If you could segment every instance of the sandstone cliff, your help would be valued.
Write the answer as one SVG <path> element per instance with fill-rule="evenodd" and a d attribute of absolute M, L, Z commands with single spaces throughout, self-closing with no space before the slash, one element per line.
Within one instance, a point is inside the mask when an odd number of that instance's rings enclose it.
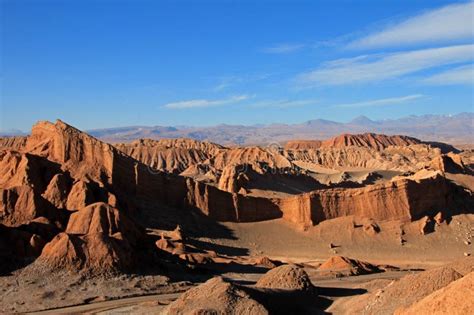
<path fill-rule="evenodd" d="M 362 147 L 349 147 L 344 149 L 288 150 L 255 147 L 230 149 L 211 144 L 173 140 L 154 142 L 140 141 L 128 146 L 113 146 L 98 140 L 60 121 L 55 123 L 41 122 L 35 125 L 25 143 L 16 149 L 0 148 L 0 224 L 7 239 L 18 244 L 15 253 L 20 256 L 38 255 L 51 266 L 96 270 L 118 270 L 130 268 L 134 265 L 133 250 L 144 236 L 143 230 L 133 220 L 137 214 L 144 213 L 161 218 L 173 217 L 178 223 L 181 215 L 194 211 L 218 221 L 251 222 L 281 218 L 306 226 L 342 216 L 353 215 L 381 220 L 412 220 L 441 211 L 450 214 L 463 211 L 472 212 L 472 193 L 448 181 L 443 175 L 448 159 L 442 157 L 440 162 L 430 158 L 440 156 L 439 150 L 419 144 L 373 150 Z M 409 176 L 403 175 L 386 182 L 357 188 L 330 187 L 319 183 L 294 162 L 307 161 L 321 165 L 360 165 L 364 160 L 379 165 L 389 165 L 399 160 L 416 169 L 424 170 Z M 282 190 L 285 186 L 300 187 L 290 181 L 295 179 L 302 187 L 296 196 L 281 198 L 258 197 L 247 194 L 245 190 L 256 188 L 269 191 Z M 207 164 L 209 173 L 215 173 L 215 181 L 210 183 L 179 175 L 174 170 L 186 165 L 188 172 L 192 166 L 198 171 Z M 425 170 L 427 161 L 432 161 L 434 168 L 444 168 L 439 172 Z M 461 165 L 454 155 L 449 157 L 455 165 Z M 176 164 L 169 164 L 168 159 L 176 160 Z M 177 215 L 176 208 L 184 211 Z"/>
<path fill-rule="evenodd" d="M 293 222 L 308 225 L 316 224 L 324 220 L 351 215 L 372 218 L 378 220 L 415 220 L 420 218 L 425 214 L 434 214 L 440 210 L 452 214 L 462 210 L 470 212 L 474 204 L 472 194 L 453 184 L 438 173 L 429 173 L 424 176 L 416 176 L 405 178 L 401 177 L 388 183 L 373 185 L 362 188 L 342 188 L 324 189 L 280 200 L 279 207 L 283 213 L 283 217 Z M 456 195 L 462 197 L 462 199 L 456 199 Z"/>

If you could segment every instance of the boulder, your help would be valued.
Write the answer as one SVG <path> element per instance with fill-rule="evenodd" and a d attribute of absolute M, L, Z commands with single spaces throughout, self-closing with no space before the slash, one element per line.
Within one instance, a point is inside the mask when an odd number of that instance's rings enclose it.
<path fill-rule="evenodd" d="M 332 256 L 326 261 L 317 268 L 322 274 L 340 276 L 349 276 L 381 272 L 378 266 L 362 261 L 357 260 L 342 256 Z"/>
<path fill-rule="evenodd" d="M 272 289 L 278 289 L 283 290 L 296 291 L 315 292 L 316 289 L 311 282 L 307 273 L 301 268 L 295 265 L 282 265 L 282 266 L 274 268 L 269 271 L 258 280 L 255 286 L 259 288 Z"/>
<path fill-rule="evenodd" d="M 254 314 L 258 315 L 269 314 L 265 307 L 255 300 L 241 287 L 231 283 L 227 282 L 221 277 L 215 277 L 202 284 L 183 293 L 177 300 L 172 303 L 164 310 L 163 314 L 171 315 L 178 314 Z"/>

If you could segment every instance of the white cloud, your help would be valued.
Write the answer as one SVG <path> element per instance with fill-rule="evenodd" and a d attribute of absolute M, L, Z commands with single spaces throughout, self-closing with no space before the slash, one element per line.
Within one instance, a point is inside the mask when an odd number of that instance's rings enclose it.
<path fill-rule="evenodd" d="M 333 107 L 351 108 L 364 107 L 382 106 L 396 104 L 404 103 L 406 102 L 415 100 L 424 97 L 424 95 L 420 94 L 415 94 L 413 95 L 404 96 L 400 97 L 388 98 L 372 100 L 360 102 L 343 104 L 335 105 Z"/>
<path fill-rule="evenodd" d="M 403 76 L 423 70 L 445 65 L 455 64 L 474 60 L 474 44 L 468 45 L 460 45 L 411 51 L 400 52 L 388 54 L 378 54 L 358 56 L 354 58 L 334 60 L 322 65 L 320 68 L 298 76 L 297 81 L 307 87 L 323 85 L 339 85 L 379 81 Z"/>
<path fill-rule="evenodd" d="M 169 109 L 182 109 L 197 108 L 214 107 L 233 104 L 241 102 L 250 98 L 248 95 L 238 95 L 240 96 L 235 96 L 225 99 L 214 100 L 200 99 L 191 100 L 169 103 L 162 106 Z"/>
<path fill-rule="evenodd" d="M 421 14 L 407 19 L 394 25 L 390 26 L 379 32 L 375 32 L 363 38 L 356 40 L 348 45 L 352 48 L 371 48 L 390 47 L 409 44 L 430 43 L 445 43 L 454 41 L 474 38 L 474 2 L 463 3 L 450 5 Z"/>
<path fill-rule="evenodd" d="M 252 107 L 272 107 L 283 108 L 296 107 L 310 105 L 320 102 L 317 100 L 312 99 L 296 100 L 288 100 L 282 99 L 280 100 L 265 100 L 251 104 Z"/>
<path fill-rule="evenodd" d="M 283 43 L 285 44 L 280 44 L 273 46 L 265 48 L 262 51 L 266 53 L 278 54 L 282 54 L 294 52 L 300 50 L 306 46 L 303 44 L 295 44 Z"/>
<path fill-rule="evenodd" d="M 218 84 L 211 89 L 215 92 L 218 92 L 229 89 L 231 87 L 242 84 L 255 82 L 265 80 L 272 76 L 272 74 L 266 73 L 253 73 L 255 74 L 235 75 L 229 76 L 225 76 L 218 78 Z"/>
<path fill-rule="evenodd" d="M 224 90 L 233 85 L 233 81 L 231 80 L 222 80 L 219 84 L 214 87 L 213 90 L 217 92 Z"/>
<path fill-rule="evenodd" d="M 466 65 L 452 69 L 447 70 L 433 75 L 422 80 L 423 83 L 437 85 L 461 85 L 465 84 L 470 85 L 474 85 L 474 64 L 469 64 L 471 65 Z"/>

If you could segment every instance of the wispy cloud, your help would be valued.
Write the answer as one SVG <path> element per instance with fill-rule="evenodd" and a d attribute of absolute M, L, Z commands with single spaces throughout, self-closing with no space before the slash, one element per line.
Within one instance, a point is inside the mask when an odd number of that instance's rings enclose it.
<path fill-rule="evenodd" d="M 474 16 L 474 2 L 463 3 L 450 5 L 423 13 L 419 15 L 411 17 L 388 27 L 381 31 L 372 33 L 367 36 L 351 42 L 348 46 L 351 48 L 376 48 L 425 43 L 445 43 L 456 40 L 470 39 L 474 38 L 473 22 Z"/>
<path fill-rule="evenodd" d="M 413 94 L 415 95 L 410 95 L 399 97 L 387 98 L 371 100 L 359 102 L 343 104 L 334 105 L 333 107 L 347 108 L 368 107 L 383 106 L 403 103 L 415 100 L 424 97 L 424 95 L 420 94 Z"/>
<path fill-rule="evenodd" d="M 262 52 L 266 53 L 275 54 L 285 54 L 298 51 L 302 49 L 306 46 L 305 44 L 297 43 L 281 43 L 283 44 L 279 44 L 262 49 Z"/>
<path fill-rule="evenodd" d="M 376 54 L 359 56 L 354 58 L 333 60 L 310 72 L 301 74 L 297 78 L 298 83 L 304 87 L 308 87 L 324 85 L 339 85 L 380 81 L 403 76 L 423 70 L 445 65 L 457 64 L 474 60 L 474 44 L 468 45 L 460 45 L 437 48 L 409 51 L 387 54 Z"/>
<path fill-rule="evenodd" d="M 282 108 L 297 107 L 316 104 L 320 101 L 313 99 L 293 100 L 281 99 L 279 100 L 265 100 L 254 103 L 249 106 L 254 107 L 271 107 Z"/>
<path fill-rule="evenodd" d="M 227 77 L 220 79 L 220 82 L 212 89 L 217 92 L 218 92 L 226 89 L 242 81 L 242 79 L 238 77 Z"/>
<path fill-rule="evenodd" d="M 437 85 L 474 85 L 474 64 L 466 65 L 452 69 L 450 69 L 428 77 L 422 80 L 423 83 Z"/>
<path fill-rule="evenodd" d="M 266 73 L 260 73 L 258 74 L 251 74 L 235 75 L 225 76 L 218 78 L 218 84 L 211 89 L 215 92 L 219 92 L 228 89 L 234 86 L 249 83 L 265 80 L 272 76 L 272 74 Z"/>
<path fill-rule="evenodd" d="M 246 100 L 251 97 L 247 95 L 239 95 L 237 96 L 233 96 L 229 98 L 225 99 L 212 100 L 204 99 L 199 99 L 189 100 L 177 102 L 168 103 L 162 106 L 165 108 L 172 109 L 182 109 L 199 108 L 214 107 L 233 104 L 241 102 Z"/>

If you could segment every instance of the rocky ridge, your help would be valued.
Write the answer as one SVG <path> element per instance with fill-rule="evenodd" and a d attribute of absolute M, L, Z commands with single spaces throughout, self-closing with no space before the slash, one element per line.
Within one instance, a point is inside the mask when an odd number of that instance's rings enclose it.
<path fill-rule="evenodd" d="M 19 257 L 39 257 L 38 261 L 59 268 L 86 269 L 92 272 L 103 271 L 128 270 L 134 266 L 133 250 L 156 248 L 151 240 L 147 240 L 142 227 L 133 220 L 139 213 L 150 212 L 158 216 L 172 217 L 179 222 L 179 215 L 173 208 L 188 213 L 195 212 L 218 221 L 251 222 L 280 218 L 307 227 L 325 220 L 344 216 L 353 215 L 381 220 L 413 220 L 440 212 L 448 216 L 460 211 L 471 211 L 472 194 L 445 179 L 443 172 L 449 170 L 451 161 L 463 172 L 467 167 L 453 154 L 410 176 L 400 176 L 384 183 L 352 188 L 332 187 L 320 183 L 310 176 L 300 177 L 313 191 L 300 193 L 292 197 L 261 197 L 248 194 L 246 189 L 260 180 L 264 183 L 270 175 L 278 185 L 266 188 L 275 189 L 307 171 L 295 166 L 295 154 L 306 154 L 307 151 L 290 152 L 279 149 L 254 147 L 229 149 L 213 144 L 187 140 L 139 141 L 130 146 L 107 144 L 61 121 L 55 123 L 40 122 L 33 126 L 31 134 L 26 140 L 4 141 L 0 153 L 0 221 L 1 233 L 16 244 L 12 251 Z M 198 165 L 207 166 L 207 171 L 219 179 L 217 183 L 177 174 L 176 168 L 189 169 Z M 169 163 L 167 158 L 181 156 L 184 151 L 187 158 L 176 159 L 177 164 Z M 430 154 L 434 152 L 441 156 L 439 151 L 426 146 L 419 149 Z M 414 150 L 408 144 L 400 150 Z M 382 150 L 395 150 L 391 145 Z M 348 149 L 364 149 L 350 145 Z M 440 169 L 430 172 L 429 167 Z"/>

